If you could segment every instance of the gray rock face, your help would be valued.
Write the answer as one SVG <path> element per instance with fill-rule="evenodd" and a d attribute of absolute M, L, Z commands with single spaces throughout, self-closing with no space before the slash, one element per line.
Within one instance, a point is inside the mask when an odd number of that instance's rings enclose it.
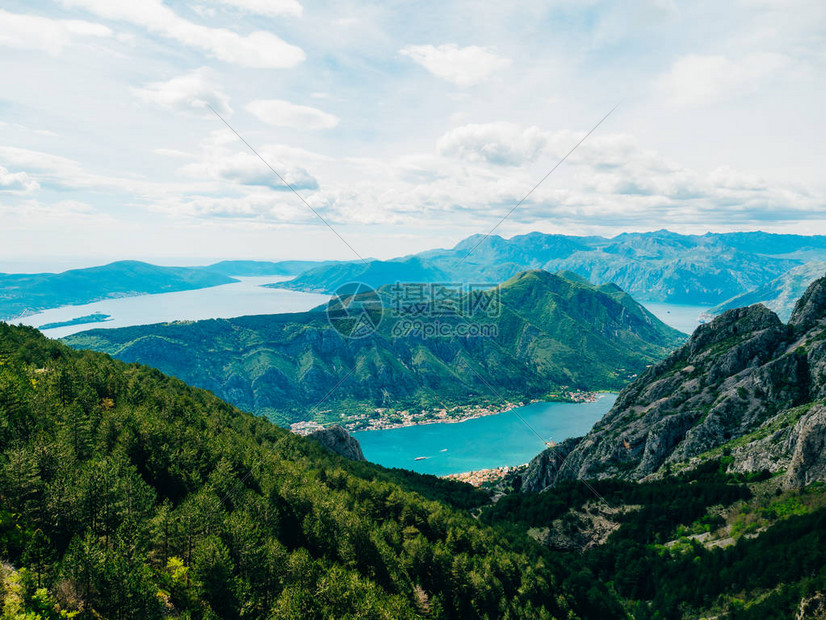
<path fill-rule="evenodd" d="M 570 443 L 563 455 L 543 452 L 529 466 L 523 478 L 523 491 L 536 491 L 568 479 L 595 479 L 611 477 L 635 480 L 658 474 L 667 466 L 682 465 L 721 455 L 723 446 L 734 458 L 729 467 L 733 471 L 786 471 L 785 486 L 796 487 L 826 479 L 826 408 L 820 401 L 826 400 L 826 277 L 814 282 L 797 304 L 789 324 L 784 326 L 774 313 L 759 305 L 727 311 L 711 323 L 699 327 L 686 345 L 645 373 L 621 392 L 613 408 L 585 437 Z"/>
<path fill-rule="evenodd" d="M 804 486 L 814 481 L 826 479 L 826 407 L 818 405 L 796 424 L 794 430 L 791 434 L 793 449 L 790 465 L 786 473 L 783 485 L 787 488 L 796 488 Z"/>
<path fill-rule="evenodd" d="M 796 305 L 789 322 L 789 326 L 793 328 L 796 333 L 802 333 L 812 328 L 823 320 L 826 309 L 826 278 L 821 278 L 811 284 Z"/>
<path fill-rule="evenodd" d="M 310 433 L 307 437 L 316 441 L 328 450 L 351 460 L 358 461 L 366 461 L 361 449 L 359 442 L 354 438 L 342 427 L 338 425 L 337 425 Z"/>

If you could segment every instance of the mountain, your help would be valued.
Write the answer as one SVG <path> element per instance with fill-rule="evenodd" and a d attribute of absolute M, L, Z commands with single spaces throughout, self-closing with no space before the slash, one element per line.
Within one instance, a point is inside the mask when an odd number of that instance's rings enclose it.
<path fill-rule="evenodd" d="M 78 305 L 111 298 L 199 289 L 235 282 L 233 278 L 199 268 L 158 266 L 136 261 L 121 261 L 98 267 L 71 270 L 60 273 L 20 274 L 0 274 L 0 319 L 12 319 L 24 314 L 67 305 Z"/>
<path fill-rule="evenodd" d="M 277 262 L 265 261 L 233 260 L 228 260 L 202 267 L 200 269 L 229 276 L 247 277 L 264 276 L 294 276 L 317 267 L 329 266 L 337 263 L 337 261 L 281 261 Z"/>
<path fill-rule="evenodd" d="M 30 328 L 0 325 L 0 607 L 5 618 L 159 620 L 163 618 L 374 618 L 378 619 L 591 618 L 595 620 L 714 617 L 723 619 L 816 618 L 826 597 L 826 486 L 814 484 L 784 491 L 775 478 L 726 471 L 736 459 L 724 453 L 683 472 L 642 482 L 616 480 L 564 481 L 543 493 L 499 492 L 495 503 L 488 492 L 460 483 L 340 458 L 309 438 L 294 435 L 148 367 L 116 361 L 103 354 L 69 349 Z M 819 321 L 826 294 L 812 294 L 794 325 L 805 334 Z M 812 442 L 800 458 L 822 458 L 822 445 Z"/>
<path fill-rule="evenodd" d="M 803 294 L 809 285 L 826 273 L 826 262 L 815 261 L 794 268 L 775 279 L 753 290 L 733 298 L 709 310 L 709 314 L 720 314 L 726 310 L 761 303 L 777 314 L 782 321 L 787 322 L 791 315 L 796 302 Z"/>
<path fill-rule="evenodd" d="M 710 323 L 699 327 L 684 346 L 650 369 L 622 391 L 611 411 L 583 438 L 564 442 L 557 450 L 546 451 L 530 465 L 523 486 L 530 491 L 545 488 L 565 480 L 614 478 L 640 480 L 725 455 L 729 471 L 752 473 L 764 471 L 781 476 L 783 488 L 795 488 L 826 479 L 826 301 L 826 278 L 821 278 L 811 284 L 796 305 L 787 326 L 775 314 L 760 304 L 727 311 Z"/>
<path fill-rule="evenodd" d="M 314 268 L 287 282 L 272 285 L 277 287 L 318 292 L 333 292 L 347 282 L 362 282 L 376 288 L 392 282 L 499 282 L 527 269 L 570 270 L 594 283 L 614 283 L 639 300 L 700 305 L 717 304 L 762 285 L 814 257 L 826 258 L 826 237 L 745 233 L 682 235 L 663 230 L 646 233 L 625 233 L 612 238 L 551 235 L 536 232 L 507 239 L 497 236 L 474 235 L 450 249 L 434 250 L 386 261 L 355 262 Z"/>
<path fill-rule="evenodd" d="M 118 362 L 102 354 L 76 351 L 43 337 L 35 329 L 0 324 L 0 604 L 4 618 L 159 620 L 163 618 L 359 618 L 394 619 L 522 618 L 581 617 L 581 606 L 569 568 L 523 535 L 479 523 L 468 511 L 488 501 L 488 495 L 465 484 L 350 461 L 330 453 L 310 439 L 294 435 L 150 368 Z M 589 584 L 595 604 L 618 606 L 603 584 Z"/>
<path fill-rule="evenodd" d="M 107 352 L 120 359 L 154 366 L 191 384 L 209 390 L 244 409 L 270 416 L 281 423 L 313 418 L 324 422 L 343 421 L 342 415 L 375 415 L 374 409 L 432 409 L 460 405 L 543 398 L 569 390 L 617 390 L 648 365 L 658 361 L 685 339 L 681 333 L 666 326 L 614 285 L 592 286 L 577 275 L 524 272 L 492 290 L 466 293 L 459 301 L 487 308 L 490 314 L 467 317 L 438 314 L 435 301 L 415 309 L 422 317 L 395 313 L 394 287 L 379 289 L 385 316 L 375 333 L 363 338 L 344 337 L 323 311 L 88 331 L 65 338 L 71 346 Z M 442 336 L 424 331 L 437 326 L 445 332 Z"/>

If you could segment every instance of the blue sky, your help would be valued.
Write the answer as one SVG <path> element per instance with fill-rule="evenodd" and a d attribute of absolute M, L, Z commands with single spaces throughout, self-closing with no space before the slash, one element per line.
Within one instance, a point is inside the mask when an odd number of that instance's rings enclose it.
<path fill-rule="evenodd" d="M 169 0 L 20 2 L 4 0 L 0 14 L 0 270 L 28 264 L 63 266 L 129 257 L 181 264 L 224 258 L 353 258 L 352 254 L 207 108 L 212 106 L 364 256 L 388 257 L 452 244 L 473 233 L 486 232 L 614 105 L 618 110 L 498 230 L 504 237 L 535 230 L 573 234 L 604 234 L 662 228 L 690 232 L 756 229 L 826 234 L 824 164 L 826 160 L 826 4 L 808 0 L 741 0 L 729 3 L 615 2 L 303 2 L 299 0 Z"/>

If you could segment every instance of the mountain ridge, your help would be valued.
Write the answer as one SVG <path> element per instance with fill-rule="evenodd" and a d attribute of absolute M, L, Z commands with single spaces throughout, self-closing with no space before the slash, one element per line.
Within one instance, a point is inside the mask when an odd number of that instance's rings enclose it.
<path fill-rule="evenodd" d="M 332 267 L 319 267 L 299 275 L 293 281 L 271 285 L 275 287 L 318 292 L 332 292 L 347 282 L 360 281 L 375 288 L 393 282 L 503 281 L 526 269 L 570 270 L 595 283 L 613 282 L 643 301 L 714 305 L 762 285 L 817 255 L 826 259 L 826 237 L 761 233 L 708 233 L 704 235 L 685 235 L 662 230 L 646 233 L 622 233 L 612 238 L 556 235 L 535 232 L 506 239 L 496 235 L 475 235 L 461 241 L 449 249 L 433 250 L 389 260 L 342 264 Z"/>
<path fill-rule="evenodd" d="M 313 312 L 81 332 L 65 339 L 71 346 L 106 351 L 121 359 L 146 363 L 209 390 L 248 410 L 275 415 L 282 421 L 297 421 L 322 400 L 324 410 L 346 407 L 369 411 L 378 408 L 439 408 L 446 405 L 544 397 L 556 389 L 619 389 L 629 377 L 662 357 L 685 336 L 663 324 L 625 293 L 614 287 L 602 288 L 539 270 L 517 275 L 495 291 L 502 310 L 498 317 L 477 319 L 471 325 L 494 325 L 496 336 L 431 337 L 411 329 L 396 331 L 415 321 L 404 318 L 383 321 L 376 333 L 363 339 L 346 339 L 330 325 L 324 312 Z M 461 317 L 437 316 L 428 322 L 450 328 L 463 323 Z M 389 287 L 380 290 L 387 311 L 392 307 Z M 494 300 L 494 292 L 484 293 Z"/>
<path fill-rule="evenodd" d="M 685 345 L 651 368 L 621 392 L 612 410 L 584 437 L 564 443 L 560 452 L 545 452 L 531 464 L 524 480 L 526 490 L 539 490 L 565 480 L 615 478 L 637 480 L 663 475 L 673 468 L 694 465 L 716 455 L 728 453 L 730 471 L 783 474 L 785 487 L 801 486 L 823 478 L 826 471 L 823 448 L 826 431 L 826 278 L 819 278 L 798 301 L 787 326 L 774 313 L 760 304 L 727 311 L 710 323 L 700 326 Z"/>

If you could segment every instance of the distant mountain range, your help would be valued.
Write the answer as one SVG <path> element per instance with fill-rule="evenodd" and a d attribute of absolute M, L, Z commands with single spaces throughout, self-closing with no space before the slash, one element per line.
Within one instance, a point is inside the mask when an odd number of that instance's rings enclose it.
<path fill-rule="evenodd" d="M 710 323 L 699 327 L 684 346 L 622 390 L 612 410 L 583 438 L 566 441 L 557 448 L 542 454 L 531 464 L 525 478 L 525 489 L 537 491 L 565 480 L 615 478 L 638 480 L 723 457 L 730 472 L 783 474 L 782 486 L 795 489 L 817 481 L 826 481 L 826 393 L 826 278 L 821 278 L 811 284 L 796 305 L 787 326 L 774 313 L 761 305 L 729 310 Z"/>
<path fill-rule="evenodd" d="M 391 260 L 345 261 L 224 261 L 201 267 L 164 267 L 136 261 L 122 261 L 102 266 L 59 273 L 25 274 L 0 274 L 0 321 L 48 309 L 119 297 L 199 289 L 234 282 L 233 277 L 268 276 L 296 277 L 290 281 L 267 286 L 294 290 L 331 293 L 348 282 L 358 281 L 376 287 L 397 282 L 461 282 L 493 285 L 526 270 L 571 271 L 597 284 L 614 283 L 639 300 L 702 305 L 716 305 L 766 285 L 795 267 L 817 260 L 826 261 L 826 236 L 774 235 L 760 232 L 693 235 L 681 235 L 665 231 L 624 234 L 612 238 L 567 236 L 532 233 L 507 239 L 477 235 L 467 238 L 451 249 L 437 249 Z"/>
<path fill-rule="evenodd" d="M 790 318 L 796 302 L 803 294 L 811 283 L 826 274 L 826 262 L 820 261 L 816 261 L 795 267 L 773 280 L 753 290 L 735 297 L 711 309 L 708 313 L 715 314 L 720 314 L 726 310 L 761 303 L 777 314 L 782 321 L 787 322 Z"/>
<path fill-rule="evenodd" d="M 295 276 L 316 267 L 323 267 L 338 264 L 339 261 L 280 261 L 276 262 L 266 261 L 234 260 L 228 260 L 202 267 L 204 270 L 229 276 L 247 277 L 266 276 Z"/>
<path fill-rule="evenodd" d="M 683 334 L 662 323 L 615 285 L 594 286 L 574 274 L 529 271 L 504 283 L 496 294 L 501 307 L 497 316 L 485 319 L 496 331 L 495 337 L 474 336 L 428 337 L 420 333 L 397 333 L 399 322 L 386 316 L 376 333 L 360 339 L 346 338 L 332 327 L 323 311 L 87 331 L 64 339 L 70 346 L 107 352 L 123 360 L 151 365 L 196 386 L 206 388 L 243 409 L 269 415 L 281 423 L 310 418 L 317 403 L 322 411 L 314 417 L 333 422 L 343 411 L 371 411 L 375 408 L 434 408 L 442 405 L 499 402 L 505 399 L 545 398 L 562 389 L 617 390 L 684 340 Z M 460 317 L 440 316 L 436 322 L 453 327 L 465 320 Z M 379 291 L 387 311 L 392 305 L 390 286 Z"/>
<path fill-rule="evenodd" d="M 0 274 L 0 320 L 14 319 L 24 314 L 62 306 L 83 304 L 105 299 L 139 295 L 199 289 L 230 283 L 237 280 L 220 273 L 200 268 L 159 266 L 137 261 L 121 261 L 98 267 L 71 270 L 59 273 L 23 274 Z"/>
<path fill-rule="evenodd" d="M 359 281 L 375 287 L 397 281 L 415 282 L 502 281 L 526 269 L 569 270 L 595 283 L 614 283 L 639 300 L 704 305 L 717 304 L 763 285 L 798 265 L 817 258 L 826 258 L 826 236 L 779 235 L 759 232 L 694 235 L 682 235 L 663 230 L 649 233 L 625 233 L 612 238 L 567 236 L 532 233 L 507 239 L 496 236 L 473 235 L 451 249 L 430 251 L 386 261 L 351 262 L 315 267 L 288 282 L 271 286 L 317 292 L 332 292 L 347 282 Z"/>

